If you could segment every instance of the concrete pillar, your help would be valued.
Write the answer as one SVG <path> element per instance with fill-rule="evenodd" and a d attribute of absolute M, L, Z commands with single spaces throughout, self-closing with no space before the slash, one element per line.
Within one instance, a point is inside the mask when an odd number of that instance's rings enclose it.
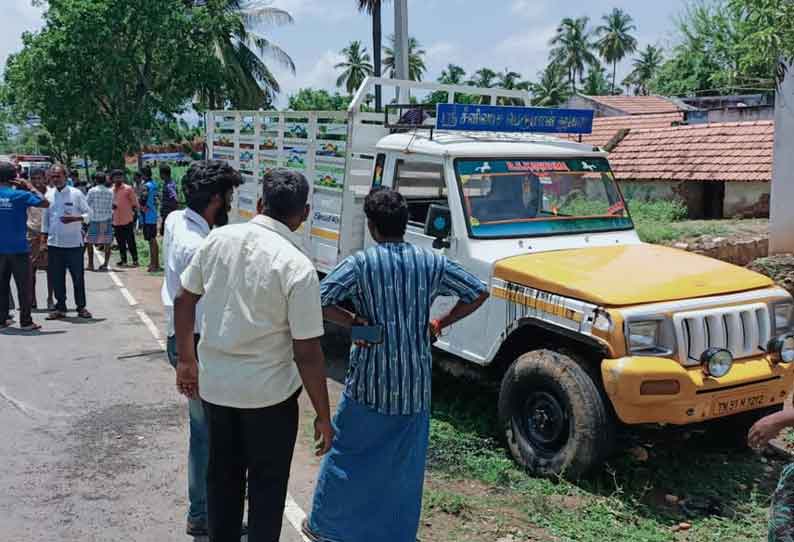
<path fill-rule="evenodd" d="M 789 253 L 794 253 L 794 153 L 792 149 L 794 145 L 794 63 L 788 69 L 785 78 L 781 84 L 776 97 L 775 112 L 775 135 L 773 173 L 771 190 L 770 211 L 770 254 Z"/>
<path fill-rule="evenodd" d="M 394 0 L 395 28 L 395 34 L 394 52 L 395 62 L 395 78 L 401 80 L 407 80 L 409 73 L 408 42 L 409 38 L 408 29 L 408 9 L 407 0 Z M 397 89 L 397 103 L 403 100 L 408 104 L 408 91 L 402 96 L 402 90 L 399 86 Z"/>

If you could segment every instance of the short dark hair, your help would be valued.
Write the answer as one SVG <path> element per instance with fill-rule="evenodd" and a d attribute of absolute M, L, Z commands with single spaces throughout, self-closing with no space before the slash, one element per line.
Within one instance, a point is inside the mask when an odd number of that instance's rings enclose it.
<path fill-rule="evenodd" d="M 372 190 L 366 198 L 364 204 L 364 210 L 367 217 L 375 226 L 380 234 L 386 237 L 393 238 L 402 237 L 405 233 L 409 216 L 407 202 L 401 194 L 389 188 L 381 187 Z"/>
<path fill-rule="evenodd" d="M 119 169 L 115 169 L 110 172 L 110 178 L 112 179 L 116 177 L 120 177 L 125 178 L 125 172 Z"/>
<path fill-rule="evenodd" d="M 133 175 L 135 178 L 139 178 L 142 177 L 142 173 L 139 171 L 135 171 Z"/>
<path fill-rule="evenodd" d="M 182 182 L 183 191 L 186 197 L 188 207 L 199 214 L 203 213 L 209 205 L 212 197 L 216 194 L 224 194 L 229 190 L 242 184 L 242 179 L 239 173 L 225 161 L 216 160 L 194 161 L 183 177 Z"/>
<path fill-rule="evenodd" d="M 141 172 L 144 177 L 148 179 L 152 178 L 152 171 L 150 166 L 146 165 L 141 168 Z"/>
<path fill-rule="evenodd" d="M 159 167 L 159 171 L 161 175 L 171 175 L 171 169 L 169 165 L 167 164 L 161 164 Z"/>
<path fill-rule="evenodd" d="M 17 177 L 17 170 L 15 165 L 10 162 L 4 161 L 0 161 L 0 182 L 4 183 L 8 183 L 13 180 Z"/>
<path fill-rule="evenodd" d="M 32 178 L 38 176 L 45 176 L 46 174 L 45 170 L 44 169 L 39 167 L 34 167 L 36 168 L 31 168 L 30 173 L 30 178 Z"/>
<path fill-rule="evenodd" d="M 94 176 L 94 180 L 96 184 L 104 183 L 106 180 L 106 176 L 105 172 L 97 171 Z"/>
<path fill-rule="evenodd" d="M 263 177 L 263 201 L 267 215 L 281 221 L 289 219 L 303 213 L 308 200 L 309 185 L 304 175 L 296 171 L 283 168 L 276 168 L 265 173 Z"/>

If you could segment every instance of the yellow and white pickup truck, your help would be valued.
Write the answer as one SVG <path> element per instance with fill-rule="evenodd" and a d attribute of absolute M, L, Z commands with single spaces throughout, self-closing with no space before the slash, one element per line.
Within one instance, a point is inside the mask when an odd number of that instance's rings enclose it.
<path fill-rule="evenodd" d="M 372 242 L 365 230 L 362 201 L 372 187 L 389 186 L 408 199 L 410 218 L 406 241 L 443 253 L 477 275 L 489 286 L 491 298 L 478 312 L 450 328 L 435 346 L 500 378 L 499 415 L 505 439 L 514 459 L 535 474 L 578 476 L 599 465 L 612 450 L 616 427 L 646 424 L 686 425 L 725 419 L 736 420 L 737 432 L 756 416 L 781 406 L 794 383 L 794 304 L 790 295 L 767 278 L 742 268 L 694 254 L 641 242 L 603 149 L 535 133 L 481 131 L 481 125 L 510 114 L 510 122 L 524 130 L 538 119 L 537 109 L 527 122 L 513 109 L 496 105 L 528 103 L 528 95 L 520 92 L 376 79 L 367 79 L 346 113 L 211 112 L 207 121 L 210 154 L 240 167 L 249 180 L 240 189 L 235 203 L 238 220 L 250 217 L 259 194 L 257 180 L 268 167 L 293 167 L 314 180 L 311 219 L 299 235 L 320 272 L 326 272 L 342 258 Z M 386 122 L 383 115 L 361 111 L 364 100 L 375 84 L 420 92 L 446 92 L 449 104 L 462 101 L 492 104 L 469 106 L 458 118 L 480 124 L 477 131 L 450 128 L 421 114 L 412 128 Z M 455 299 L 439 299 L 433 312 L 446 311 Z"/>

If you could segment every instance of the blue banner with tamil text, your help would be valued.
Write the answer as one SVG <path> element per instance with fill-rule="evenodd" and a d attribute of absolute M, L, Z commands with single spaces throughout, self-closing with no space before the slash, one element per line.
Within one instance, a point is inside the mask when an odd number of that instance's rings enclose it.
<path fill-rule="evenodd" d="M 526 107 L 450 104 L 437 104 L 436 129 L 452 130 L 507 132 L 587 134 L 592 132 L 593 110 L 582 110 Z"/>

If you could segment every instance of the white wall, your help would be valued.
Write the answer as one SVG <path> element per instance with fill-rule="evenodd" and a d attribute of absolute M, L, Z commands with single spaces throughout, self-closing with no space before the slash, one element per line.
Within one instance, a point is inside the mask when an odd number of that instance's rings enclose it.
<path fill-rule="evenodd" d="M 770 254 L 781 253 L 794 253 L 794 213 L 791 208 L 794 204 L 794 153 L 791 148 L 794 144 L 794 65 L 790 65 L 776 98 L 774 163 L 771 193 L 770 226 Z"/>

